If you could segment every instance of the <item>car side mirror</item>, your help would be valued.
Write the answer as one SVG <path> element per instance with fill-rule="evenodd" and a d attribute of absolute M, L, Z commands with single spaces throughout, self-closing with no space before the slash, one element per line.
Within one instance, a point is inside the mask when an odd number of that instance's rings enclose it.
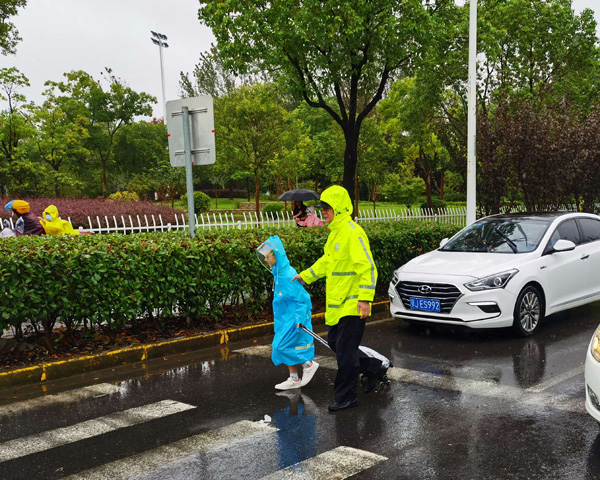
<path fill-rule="evenodd" d="M 448 243 L 449 239 L 447 238 L 445 238 L 441 240 L 439 245 L 440 247 L 441 248 L 445 246 Z"/>
<path fill-rule="evenodd" d="M 559 252 L 575 250 L 576 246 L 572 241 L 564 239 L 559 239 L 555 244 L 553 248 L 555 252 Z"/>

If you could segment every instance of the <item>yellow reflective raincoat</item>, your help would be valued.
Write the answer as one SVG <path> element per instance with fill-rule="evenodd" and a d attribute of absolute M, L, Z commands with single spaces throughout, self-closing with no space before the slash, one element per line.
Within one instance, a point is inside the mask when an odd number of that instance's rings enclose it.
<path fill-rule="evenodd" d="M 50 205 L 44 210 L 41 222 L 46 234 L 53 235 L 79 235 L 80 231 L 74 230 L 71 223 L 65 220 L 60 219 L 57 207 L 53 205 Z"/>
<path fill-rule="evenodd" d="M 358 301 L 373 302 L 377 277 L 377 270 L 370 249 L 369 241 L 362 227 L 352 220 L 353 207 L 348 193 L 342 186 L 332 186 L 324 191 L 321 196 L 321 201 L 330 205 L 335 213 L 335 217 L 328 227 L 331 231 L 324 248 L 324 255 L 309 268 L 299 273 L 307 285 L 326 276 L 326 306 L 325 323 L 330 326 L 336 325 L 343 316 L 358 315 Z"/>

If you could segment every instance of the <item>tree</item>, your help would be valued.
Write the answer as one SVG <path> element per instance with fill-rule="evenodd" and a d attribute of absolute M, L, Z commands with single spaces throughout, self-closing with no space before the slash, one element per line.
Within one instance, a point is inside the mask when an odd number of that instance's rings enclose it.
<path fill-rule="evenodd" d="M 224 146 L 233 157 L 240 171 L 244 171 L 251 174 L 254 180 L 256 212 L 261 211 L 259 202 L 261 177 L 265 175 L 270 169 L 278 154 L 282 152 L 284 136 L 289 122 L 288 114 L 277 97 L 275 88 L 272 84 L 266 85 L 256 84 L 252 86 L 243 86 L 236 89 L 225 98 L 220 99 L 218 112 L 216 109 L 216 143 Z"/>
<path fill-rule="evenodd" d="M 425 188 L 425 183 L 423 179 L 419 177 L 414 177 L 413 170 L 415 168 L 407 164 L 400 164 L 399 167 L 400 172 L 391 174 L 386 177 L 385 183 L 382 188 L 382 192 L 390 201 L 405 205 L 410 212 L 412 206 L 423 192 Z"/>
<path fill-rule="evenodd" d="M 88 131 L 89 135 L 87 146 L 101 171 L 102 194 L 108 197 L 108 170 L 113 161 L 113 149 L 117 132 L 125 125 L 131 123 L 137 115 L 152 115 L 151 105 L 156 102 L 156 98 L 144 92 L 138 93 L 127 86 L 125 82 L 113 75 L 111 69 L 107 69 L 104 78 L 109 82 L 106 90 L 86 72 L 80 71 L 75 71 L 65 74 L 67 82 L 47 82 L 49 86 L 67 95 L 59 98 L 62 107 L 71 117 L 81 115 L 89 119 Z"/>
<path fill-rule="evenodd" d="M 418 168 L 418 172 L 423 178 L 425 182 L 428 208 L 432 208 L 432 184 L 435 172 L 442 172 L 441 179 L 443 179 L 443 171 L 449 160 L 448 152 L 431 129 L 429 120 L 431 116 L 432 109 L 424 97 L 419 94 L 417 84 L 414 77 L 409 77 L 393 84 L 388 98 L 382 102 L 380 110 L 383 118 L 389 122 L 393 120 L 398 124 L 390 123 L 390 130 L 394 128 L 396 136 L 402 136 L 401 140 L 397 140 L 398 143 L 403 143 L 405 160 L 413 162 Z"/>
<path fill-rule="evenodd" d="M 27 0 L 0 0 L 0 54 L 5 55 L 14 54 L 17 43 L 22 39 L 19 36 L 18 32 L 13 23 L 9 21 L 9 18 L 16 15 L 19 8 L 26 6 Z"/>
<path fill-rule="evenodd" d="M 180 72 L 180 81 L 179 85 L 182 98 L 204 95 L 209 95 L 216 99 L 229 93 L 238 85 L 250 85 L 257 82 L 257 78 L 252 75 L 236 76 L 232 71 L 225 68 L 216 48 L 212 46 L 209 52 L 200 54 L 199 62 L 195 67 L 191 77 L 189 73 Z"/>
<path fill-rule="evenodd" d="M 0 189 L 6 194 L 10 186 L 15 184 L 21 176 L 18 172 L 23 170 L 28 171 L 32 169 L 26 164 L 30 161 L 25 154 L 25 147 L 24 142 L 33 135 L 34 130 L 31 124 L 30 106 L 26 104 L 26 97 L 20 92 L 22 88 L 29 86 L 29 80 L 15 67 L 0 69 L 0 100 L 7 102 L 8 109 L 0 112 Z"/>
<path fill-rule="evenodd" d="M 86 159 L 89 155 L 89 151 L 85 147 L 85 141 L 89 136 L 87 128 L 87 119 L 82 116 L 71 118 L 65 113 L 50 91 L 46 92 L 47 99 L 42 106 L 34 108 L 32 120 L 36 128 L 34 140 L 35 146 L 35 156 L 52 168 L 52 180 L 55 197 L 61 197 L 61 186 L 66 185 L 72 186 L 78 182 L 73 176 L 64 172 L 65 163 L 71 163 Z"/>
<path fill-rule="evenodd" d="M 167 127 L 160 121 L 154 121 L 150 122 L 141 120 L 123 126 L 117 133 L 114 146 L 115 170 L 126 177 L 135 174 L 139 174 L 158 166 L 159 162 L 169 160 Z"/>
<path fill-rule="evenodd" d="M 304 100 L 308 105 L 325 110 L 342 129 L 345 141 L 343 184 L 353 198 L 357 160 L 357 149 L 362 123 L 382 97 L 390 79 L 395 75 L 403 75 L 416 60 L 429 36 L 430 14 L 438 5 L 427 4 L 429 12 L 419 0 L 374 0 L 367 2 L 340 2 L 336 0 L 312 0 L 301 2 L 254 0 L 210 0 L 201 4 L 198 17 L 211 28 L 217 40 L 217 47 L 226 67 L 240 73 L 248 72 L 253 66 L 260 71 L 267 71 L 276 79 L 287 85 L 295 96 Z"/>
<path fill-rule="evenodd" d="M 382 125 L 377 117 L 373 116 L 365 120 L 363 134 L 359 143 L 358 155 L 359 154 L 357 171 L 359 179 L 358 184 L 363 183 L 368 188 L 368 198 L 373 204 L 374 212 L 376 209 L 376 203 L 378 199 L 381 188 L 383 186 L 387 176 L 393 169 L 393 161 L 398 159 L 399 154 L 390 143 L 386 141 Z"/>

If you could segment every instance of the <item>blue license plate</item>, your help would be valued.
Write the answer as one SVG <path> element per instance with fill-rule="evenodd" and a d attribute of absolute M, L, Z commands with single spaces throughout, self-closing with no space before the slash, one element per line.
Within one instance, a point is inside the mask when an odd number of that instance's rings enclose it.
<path fill-rule="evenodd" d="M 410 308 L 414 310 L 426 311 L 441 312 L 440 300 L 434 299 L 428 299 L 422 298 L 410 297 Z"/>

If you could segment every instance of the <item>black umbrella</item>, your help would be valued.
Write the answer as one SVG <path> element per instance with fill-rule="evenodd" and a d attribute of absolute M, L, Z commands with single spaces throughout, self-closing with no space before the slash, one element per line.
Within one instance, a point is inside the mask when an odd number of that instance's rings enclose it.
<path fill-rule="evenodd" d="M 296 189 L 289 191 L 285 192 L 278 197 L 280 200 L 287 201 L 299 201 L 320 200 L 320 195 L 316 192 L 311 190 L 303 189 Z"/>

